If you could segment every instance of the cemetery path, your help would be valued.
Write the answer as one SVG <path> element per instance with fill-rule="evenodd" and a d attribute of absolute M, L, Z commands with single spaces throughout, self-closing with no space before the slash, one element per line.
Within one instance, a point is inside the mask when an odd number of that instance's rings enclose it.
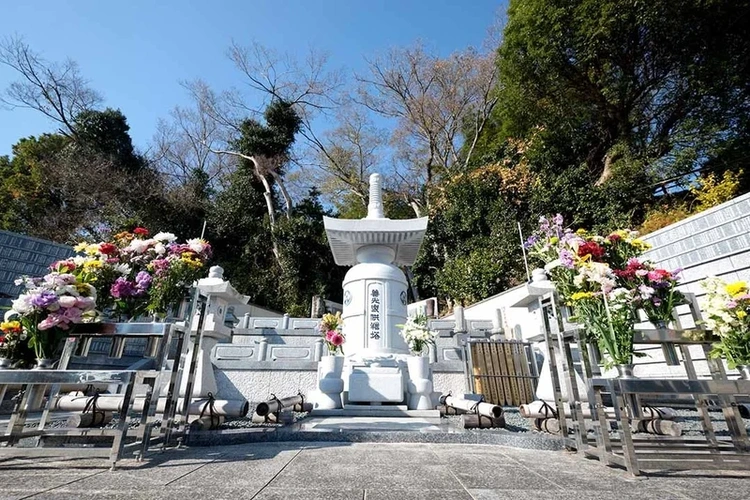
<path fill-rule="evenodd" d="M 51 450 L 41 456 L 34 450 L 3 450 L 0 454 L 0 499 L 197 499 L 341 499 L 371 500 L 382 499 L 473 499 L 477 500 L 546 498 L 553 499 L 700 499 L 713 492 L 727 500 L 746 498 L 750 472 L 666 472 L 634 478 L 623 470 L 607 468 L 569 453 L 511 448 L 494 445 L 352 443 L 322 443 L 257 444 L 172 450 L 152 454 L 142 463 L 126 458 L 111 473 L 103 459 L 84 456 L 74 450 Z"/>

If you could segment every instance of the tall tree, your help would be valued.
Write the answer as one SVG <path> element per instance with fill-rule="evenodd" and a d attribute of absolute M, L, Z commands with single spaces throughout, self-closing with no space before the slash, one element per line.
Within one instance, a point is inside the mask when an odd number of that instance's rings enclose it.
<path fill-rule="evenodd" d="M 750 109 L 750 1 L 729 2 L 718 0 L 657 0 L 646 2 L 634 0 L 576 0 L 568 3 L 549 0 L 510 1 L 504 41 L 500 49 L 500 94 L 502 103 L 493 115 L 504 137 L 524 137 L 537 128 L 548 143 L 568 143 L 568 151 L 584 164 L 599 186 L 613 176 L 620 160 L 636 159 L 656 177 L 693 169 L 708 161 L 721 144 L 748 136 L 748 113 Z M 554 168 L 568 166 L 559 162 Z"/>
<path fill-rule="evenodd" d="M 59 133 L 68 136 L 74 136 L 76 132 L 74 122 L 76 116 L 83 112 L 95 109 L 102 101 L 100 94 L 91 88 L 81 74 L 78 66 L 73 60 L 67 60 L 62 63 L 50 63 L 34 52 L 22 38 L 12 37 L 0 41 L 0 63 L 14 70 L 19 75 L 19 80 L 12 82 L 6 90 L 5 95 L 0 98 L 0 102 L 12 108 L 19 107 L 37 110 L 49 118 L 59 126 Z"/>
<path fill-rule="evenodd" d="M 475 147 L 497 101 L 495 89 L 497 78 L 494 49 L 482 52 L 470 48 L 443 59 L 428 52 L 422 44 L 410 48 L 393 50 L 384 56 L 369 61 L 369 73 L 357 76 L 359 87 L 359 98 L 366 107 L 382 116 L 396 120 L 391 140 L 397 151 L 398 167 L 395 174 L 402 180 L 403 192 L 419 217 L 428 202 L 427 191 L 420 186 L 430 186 L 467 168 L 474 153 Z"/>

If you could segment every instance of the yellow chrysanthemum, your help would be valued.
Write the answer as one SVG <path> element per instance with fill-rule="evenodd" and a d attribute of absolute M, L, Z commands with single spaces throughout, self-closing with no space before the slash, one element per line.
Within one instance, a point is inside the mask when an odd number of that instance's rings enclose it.
<path fill-rule="evenodd" d="M 740 310 L 736 312 L 737 317 L 741 320 L 744 319 L 747 315 L 747 314 L 744 310 Z"/>
<path fill-rule="evenodd" d="M 82 242 L 74 246 L 74 251 L 79 252 L 83 252 L 89 245 L 89 244 L 85 242 Z"/>
<path fill-rule="evenodd" d="M 96 255 L 99 251 L 99 246 L 96 244 L 91 244 L 86 246 L 85 250 L 84 250 L 87 255 Z"/>
<path fill-rule="evenodd" d="M 588 234 L 586 230 L 582 228 L 581 228 L 577 230 L 576 233 L 578 236 L 582 236 L 582 237 L 587 235 Z"/>
<path fill-rule="evenodd" d="M 185 263 L 190 267 L 197 269 L 203 266 L 203 264 L 200 260 L 193 258 L 189 256 L 184 256 L 185 254 L 184 253 L 180 260 Z"/>
<path fill-rule="evenodd" d="M 728 294 L 733 297 L 746 294 L 748 290 L 747 283 L 744 281 L 738 281 L 733 283 L 726 285 L 725 289 Z"/>
<path fill-rule="evenodd" d="M 576 292 L 571 295 L 571 300 L 573 301 L 577 301 L 585 299 L 592 298 L 593 296 L 593 292 Z"/>
<path fill-rule="evenodd" d="M 103 264 L 100 260 L 87 260 L 84 264 L 84 269 L 88 270 L 93 269 L 97 269 L 102 268 Z"/>

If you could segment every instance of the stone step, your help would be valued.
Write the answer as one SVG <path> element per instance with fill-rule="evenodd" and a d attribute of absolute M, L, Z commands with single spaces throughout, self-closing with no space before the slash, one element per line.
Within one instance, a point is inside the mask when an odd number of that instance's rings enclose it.
<path fill-rule="evenodd" d="M 432 419 L 439 423 L 440 418 L 440 414 L 439 410 L 408 410 L 406 406 L 376 406 L 354 405 L 347 405 L 343 408 L 330 410 L 316 409 L 312 410 L 311 416 L 343 417 L 407 417 L 417 418 Z"/>

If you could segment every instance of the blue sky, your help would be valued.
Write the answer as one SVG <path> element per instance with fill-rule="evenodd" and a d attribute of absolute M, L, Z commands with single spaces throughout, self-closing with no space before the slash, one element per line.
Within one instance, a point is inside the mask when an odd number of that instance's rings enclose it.
<path fill-rule="evenodd" d="M 145 150 L 154 133 L 157 120 L 166 116 L 174 106 L 189 101 L 179 82 L 200 77 L 218 89 L 241 85 L 241 76 L 224 54 L 231 41 L 246 45 L 255 40 L 274 50 L 302 55 L 312 46 L 327 52 L 333 66 L 356 70 L 364 66 L 364 57 L 371 57 L 392 47 L 408 45 L 419 39 L 443 54 L 481 43 L 504 2 L 500 0 L 363 0 L 227 0 L 203 1 L 171 0 L 147 1 L 38 0 L 28 2 L 5 2 L 0 19 L 0 37 L 15 34 L 23 36 L 33 49 L 49 60 L 73 59 L 79 63 L 82 73 L 105 98 L 105 105 L 121 109 L 128 119 L 136 147 Z M 22 137 L 54 131 L 54 125 L 39 113 L 24 109 L 0 110 L 0 155 L 10 153 L 12 144 Z M 0 87 L 3 91 L 16 76 L 6 66 L 0 66 Z"/>

